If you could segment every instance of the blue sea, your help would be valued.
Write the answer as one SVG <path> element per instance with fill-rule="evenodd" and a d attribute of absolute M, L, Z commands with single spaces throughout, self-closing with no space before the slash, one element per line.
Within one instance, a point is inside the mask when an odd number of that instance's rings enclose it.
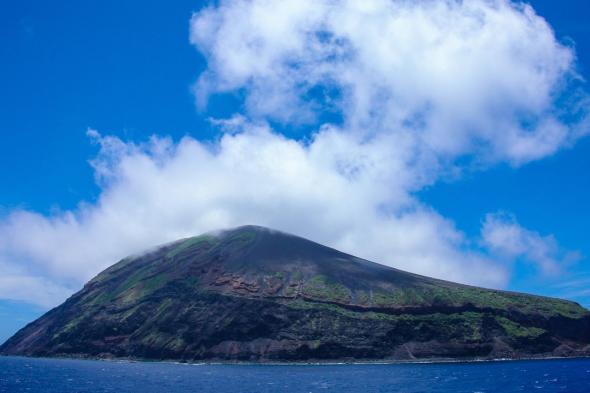
<path fill-rule="evenodd" d="M 590 360 L 560 360 L 419 364 L 269 365 L 190 365 L 163 363 L 119 362 L 71 360 L 35 359 L 12 357 L 0 357 L 0 392 L 57 392 L 61 393 L 80 392 L 138 392 L 142 393 L 161 392 L 223 393 L 236 392 L 244 393 L 253 392 L 340 392 L 439 392 L 444 393 L 473 392 L 590 392 Z"/>

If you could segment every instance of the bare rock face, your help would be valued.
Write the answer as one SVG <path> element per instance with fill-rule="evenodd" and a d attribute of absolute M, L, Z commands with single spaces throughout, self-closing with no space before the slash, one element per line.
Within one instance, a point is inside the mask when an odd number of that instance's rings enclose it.
<path fill-rule="evenodd" d="M 24 328 L 0 347 L 0 353 L 7 355 L 118 358 L 194 361 L 214 360 L 237 361 L 405 360 L 426 359 L 479 359 L 561 356 L 590 356 L 590 313 L 576 303 L 551 298 L 472 287 L 415 275 L 357 258 L 301 238 L 261 227 L 247 226 L 216 233 L 210 233 L 164 245 L 144 255 L 126 258 L 101 273 L 64 303 Z"/>

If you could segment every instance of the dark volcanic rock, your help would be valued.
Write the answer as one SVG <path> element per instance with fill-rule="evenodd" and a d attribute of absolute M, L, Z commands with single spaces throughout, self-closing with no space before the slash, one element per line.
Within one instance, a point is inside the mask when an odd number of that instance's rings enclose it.
<path fill-rule="evenodd" d="M 166 245 L 141 256 L 126 258 L 98 275 L 67 301 L 24 328 L 0 347 L 0 353 L 15 355 L 155 359 L 189 361 L 216 360 L 267 361 L 348 360 L 385 360 L 496 358 L 559 356 L 585 356 L 590 354 L 590 313 L 576 303 L 544 297 L 472 287 L 411 274 L 351 256 L 301 238 L 258 227 L 248 226 L 213 234 L 207 234 Z"/>

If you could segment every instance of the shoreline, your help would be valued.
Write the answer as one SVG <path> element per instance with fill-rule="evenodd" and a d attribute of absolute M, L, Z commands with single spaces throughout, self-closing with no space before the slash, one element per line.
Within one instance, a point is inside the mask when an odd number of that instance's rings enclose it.
<path fill-rule="evenodd" d="M 50 360 L 73 360 L 103 362 L 124 363 L 164 364 L 190 366 L 339 366 L 362 365 L 418 365 L 455 364 L 477 364 L 509 362 L 540 361 L 569 360 L 580 360 L 585 359 L 590 360 L 590 356 L 581 356 L 561 357 L 557 356 L 537 357 L 505 358 L 481 359 L 477 358 L 467 359 L 449 359 L 445 358 L 433 359 L 397 360 L 362 360 L 348 361 L 344 360 L 324 361 L 296 361 L 292 362 L 282 361 L 217 361 L 187 362 L 171 360 L 159 360 L 128 358 L 73 357 L 61 356 L 50 357 L 36 356 L 12 355 L 0 354 L 0 357 L 9 358 Z"/>

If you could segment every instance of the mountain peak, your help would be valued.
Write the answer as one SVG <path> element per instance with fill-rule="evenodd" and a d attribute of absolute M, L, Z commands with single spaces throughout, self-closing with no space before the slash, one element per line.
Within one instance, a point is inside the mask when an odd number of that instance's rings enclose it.
<path fill-rule="evenodd" d="M 246 225 L 242 225 L 231 228 L 224 229 L 219 231 L 220 232 L 239 232 L 250 231 L 266 233 L 277 233 L 288 234 L 284 232 L 283 232 L 263 226 L 259 225 L 251 224 L 244 224 Z"/>
<path fill-rule="evenodd" d="M 165 245 L 145 254 L 126 258 L 102 272 L 63 304 L 21 330 L 0 348 L 0 353 L 39 356 L 116 357 L 184 360 L 223 359 L 263 360 L 354 359 L 450 358 L 590 355 L 590 314 L 577 304 L 557 299 L 473 287 L 416 275 L 358 258 L 303 238 L 260 226 L 247 225 L 231 229 L 207 233 Z"/>

